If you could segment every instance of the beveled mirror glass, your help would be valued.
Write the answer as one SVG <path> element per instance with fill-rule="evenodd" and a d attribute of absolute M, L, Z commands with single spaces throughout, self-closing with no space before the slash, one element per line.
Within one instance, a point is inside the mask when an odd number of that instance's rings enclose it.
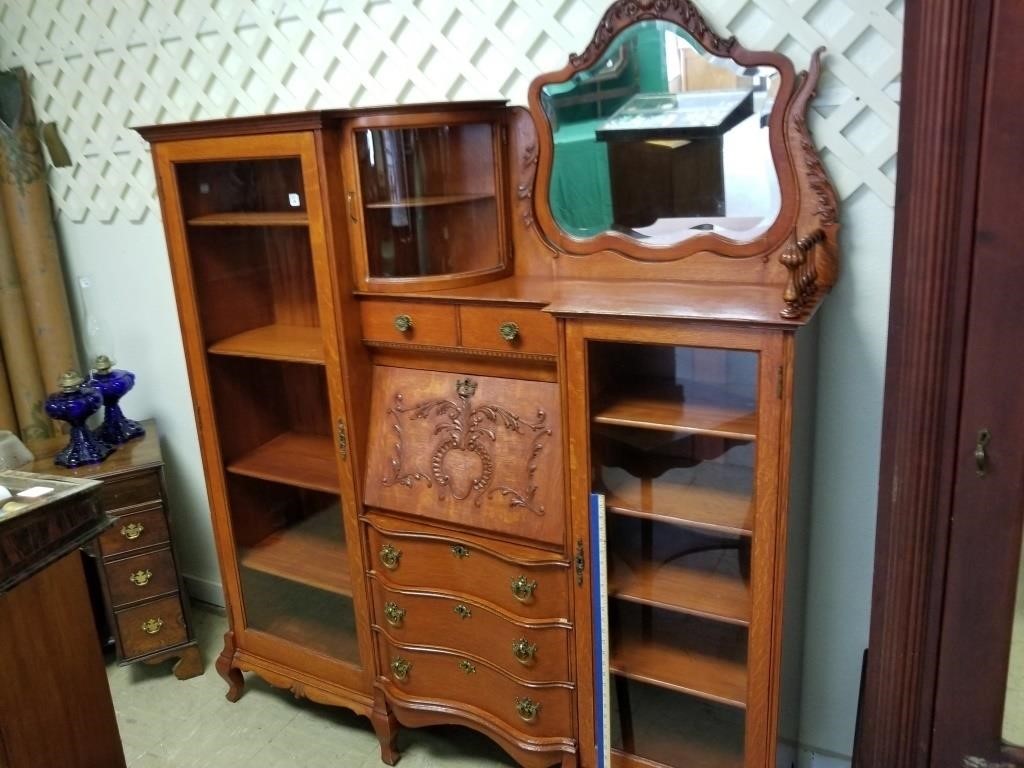
<path fill-rule="evenodd" d="M 548 201 L 554 222 L 568 235 L 583 239 L 614 231 L 646 245 L 672 245 L 703 233 L 716 233 L 731 240 L 751 240 L 769 229 L 780 212 L 780 184 L 769 141 L 769 120 L 782 78 L 772 66 L 744 66 L 730 59 L 711 54 L 682 27 L 664 20 L 643 20 L 622 30 L 593 65 L 577 72 L 568 81 L 544 84 L 539 98 L 552 130 L 553 146 Z"/>

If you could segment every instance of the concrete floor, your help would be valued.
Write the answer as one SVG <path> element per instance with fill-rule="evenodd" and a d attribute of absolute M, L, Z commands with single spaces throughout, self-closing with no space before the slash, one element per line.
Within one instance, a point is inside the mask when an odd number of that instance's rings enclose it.
<path fill-rule="evenodd" d="M 345 710 L 294 699 L 289 692 L 273 688 L 255 676 L 247 674 L 245 692 L 237 703 L 229 703 L 224 697 L 227 687 L 212 665 L 221 648 L 226 619 L 213 608 L 193 606 L 193 616 L 206 667 L 203 676 L 179 682 L 170 671 L 172 661 L 154 667 L 138 664 L 122 667 L 108 663 L 108 674 L 128 768 L 376 768 L 384 765 L 379 758 L 379 747 L 368 720 Z M 403 729 L 397 743 L 402 753 L 401 768 L 428 768 L 436 766 L 463 766 L 477 768 L 516 765 L 496 746 L 481 734 L 457 726 L 411 730 Z"/>

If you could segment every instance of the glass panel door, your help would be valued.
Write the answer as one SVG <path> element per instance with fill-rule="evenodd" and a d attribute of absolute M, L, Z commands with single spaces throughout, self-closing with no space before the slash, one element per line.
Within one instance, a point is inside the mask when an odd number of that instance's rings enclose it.
<path fill-rule="evenodd" d="M 743 766 L 744 756 L 748 632 L 752 612 L 750 575 L 757 431 L 757 352 L 677 346 L 591 341 L 588 350 L 593 491 L 603 497 L 607 586 L 607 651 L 613 764 L 719 768 Z"/>
<path fill-rule="evenodd" d="M 347 544 L 344 534 L 341 488 L 332 431 L 332 417 L 313 256 L 300 158 L 178 164 L 177 170 L 193 280 L 222 457 L 245 626 L 353 664 L 359 664 Z"/>

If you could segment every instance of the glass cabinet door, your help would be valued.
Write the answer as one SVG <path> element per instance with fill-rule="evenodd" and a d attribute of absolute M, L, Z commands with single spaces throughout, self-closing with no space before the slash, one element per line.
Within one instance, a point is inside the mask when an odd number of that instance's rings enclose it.
<path fill-rule="evenodd" d="M 356 129 L 353 134 L 361 203 L 361 216 L 350 210 L 353 218 L 363 222 L 367 276 L 372 279 L 415 278 L 449 275 L 489 273 L 503 268 L 507 257 L 501 216 L 499 159 L 495 150 L 498 125 L 482 122 L 419 127 Z"/>
<path fill-rule="evenodd" d="M 176 167 L 193 288 L 221 456 L 228 518 L 217 523 L 229 528 L 234 550 L 226 555 L 236 567 L 237 585 L 225 584 L 244 622 L 244 627 L 354 665 L 359 664 L 352 582 L 343 517 L 343 497 L 333 430 L 332 398 L 330 393 L 324 328 L 334 321 L 317 301 L 317 259 L 311 245 L 310 227 L 323 225 L 310 219 L 308 200 L 301 156 L 270 159 L 177 163 Z"/>
<path fill-rule="evenodd" d="M 605 537 L 603 558 L 607 574 L 606 609 L 610 746 L 614 765 L 733 768 L 744 765 L 748 676 L 749 628 L 752 620 L 751 567 L 758 428 L 758 351 L 594 341 L 587 346 L 592 491 L 604 501 L 593 505 Z"/>

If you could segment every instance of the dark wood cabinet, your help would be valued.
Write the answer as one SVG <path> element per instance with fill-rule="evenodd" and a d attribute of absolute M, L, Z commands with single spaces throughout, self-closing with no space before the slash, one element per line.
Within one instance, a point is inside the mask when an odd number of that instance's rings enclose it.
<path fill-rule="evenodd" d="M 203 673 L 203 662 L 189 618 L 188 598 L 177 562 L 169 519 L 170 511 L 163 479 L 163 463 L 156 421 L 143 421 L 145 436 L 119 446 L 103 463 L 71 469 L 56 467 L 50 457 L 40 458 L 28 467 L 31 471 L 101 481 L 98 496 L 105 512 L 114 518 L 114 525 L 99 536 L 89 549 L 96 562 L 109 627 L 114 639 L 118 661 L 125 664 L 140 661 L 153 664 L 175 657 L 174 674 L 180 679 L 187 679 Z"/>

